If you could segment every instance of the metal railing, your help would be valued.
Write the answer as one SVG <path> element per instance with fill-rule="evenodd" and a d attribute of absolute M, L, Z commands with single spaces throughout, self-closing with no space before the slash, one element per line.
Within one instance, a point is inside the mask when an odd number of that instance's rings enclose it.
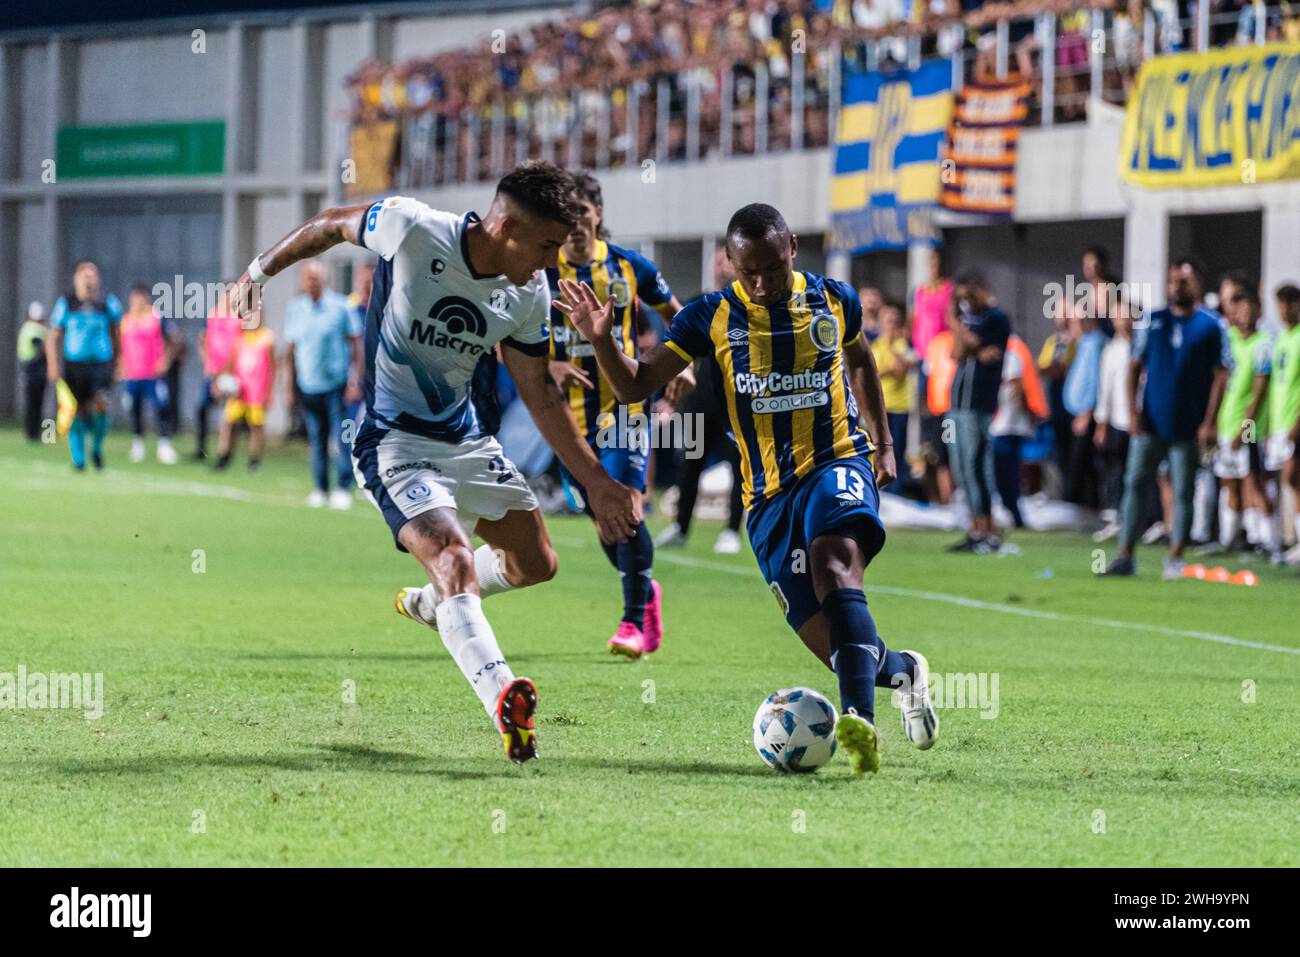
<path fill-rule="evenodd" d="M 1161 53 L 1208 48 L 1211 42 L 1263 43 L 1281 16 L 1281 6 L 1250 5 L 1239 13 L 1210 17 L 1206 0 L 1201 1 L 1190 19 L 1163 19 L 1148 9 L 1141 23 L 1132 23 L 1125 13 L 1099 10 L 998 21 L 973 41 L 962 23 L 948 24 L 931 38 L 915 34 L 833 44 L 815 53 L 796 46 L 786 58 L 715 68 L 696 67 L 616 87 L 597 85 L 568 92 L 516 98 L 453 114 L 422 113 L 403 119 L 396 186 L 410 189 L 491 180 L 527 157 L 542 157 L 572 168 L 612 169 L 819 148 L 830 145 L 838 115 L 842 70 L 917 66 L 924 60 L 945 57 L 951 62 L 954 88 L 976 79 L 1028 76 L 1032 86 L 1030 125 L 1084 121 L 1091 100 L 1123 104 L 1142 60 Z"/>

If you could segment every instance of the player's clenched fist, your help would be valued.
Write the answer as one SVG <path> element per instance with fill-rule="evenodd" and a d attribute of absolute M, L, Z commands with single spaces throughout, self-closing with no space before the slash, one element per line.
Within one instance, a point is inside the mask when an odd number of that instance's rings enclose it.
<path fill-rule="evenodd" d="M 612 300 L 608 300 L 602 305 L 594 290 L 587 284 L 562 277 L 557 283 L 563 298 L 554 302 L 557 309 L 566 314 L 574 327 L 590 342 L 609 336 L 612 328 Z"/>

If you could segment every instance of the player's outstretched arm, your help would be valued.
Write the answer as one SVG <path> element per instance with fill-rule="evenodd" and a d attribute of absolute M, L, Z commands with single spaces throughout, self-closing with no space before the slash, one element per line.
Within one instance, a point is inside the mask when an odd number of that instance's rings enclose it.
<path fill-rule="evenodd" d="M 530 413 L 543 438 L 585 490 L 602 541 L 610 544 L 627 540 L 632 537 L 642 517 L 640 493 L 612 479 L 605 471 L 589 445 L 582 439 L 564 396 L 550 377 L 546 356 L 530 356 L 504 343 L 501 351 L 506 367 L 518 390 L 520 398 Z"/>
<path fill-rule="evenodd" d="M 646 399 L 683 371 L 689 363 L 661 343 L 653 347 L 638 361 L 622 352 L 612 338 L 612 306 L 610 300 L 602 305 L 589 285 L 562 278 L 559 282 L 562 299 L 555 300 L 553 304 L 568 316 L 572 324 L 592 345 L 598 363 L 621 402 L 636 402 Z"/>
<path fill-rule="evenodd" d="M 312 258 L 343 242 L 358 243 L 365 216 L 370 208 L 370 203 L 325 209 L 296 228 L 252 261 L 250 268 L 238 279 L 235 296 L 237 313 L 241 318 L 256 311 L 255 288 L 270 278 L 302 260 Z"/>
<path fill-rule="evenodd" d="M 880 488 L 896 479 L 897 473 L 890 431 L 888 427 L 883 389 L 873 355 L 864 335 L 859 335 L 857 339 L 844 347 L 844 354 L 850 369 L 849 379 L 868 431 L 877 449 L 875 461 L 877 484 Z"/>

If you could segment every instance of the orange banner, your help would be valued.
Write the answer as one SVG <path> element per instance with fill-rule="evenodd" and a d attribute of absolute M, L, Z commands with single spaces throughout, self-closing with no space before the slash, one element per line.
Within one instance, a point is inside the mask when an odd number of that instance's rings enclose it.
<path fill-rule="evenodd" d="M 941 205 L 950 210 L 990 215 L 1010 216 L 1014 210 L 1015 168 L 1020 130 L 1028 114 L 1029 84 L 1018 78 L 1000 82 L 968 85 L 957 93 L 953 117 L 947 135 L 941 171 Z"/>

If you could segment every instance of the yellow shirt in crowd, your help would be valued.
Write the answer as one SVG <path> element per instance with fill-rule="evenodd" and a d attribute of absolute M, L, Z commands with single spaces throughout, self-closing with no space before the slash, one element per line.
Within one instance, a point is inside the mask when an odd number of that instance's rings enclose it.
<path fill-rule="evenodd" d="M 909 377 L 907 373 L 899 374 L 887 371 L 892 365 L 891 351 L 894 356 L 908 356 L 912 350 L 907 338 L 899 337 L 889 341 L 882 336 L 874 340 L 871 347 L 880 376 L 887 412 L 892 413 L 910 413 L 913 408 L 913 393 L 909 385 Z"/>

